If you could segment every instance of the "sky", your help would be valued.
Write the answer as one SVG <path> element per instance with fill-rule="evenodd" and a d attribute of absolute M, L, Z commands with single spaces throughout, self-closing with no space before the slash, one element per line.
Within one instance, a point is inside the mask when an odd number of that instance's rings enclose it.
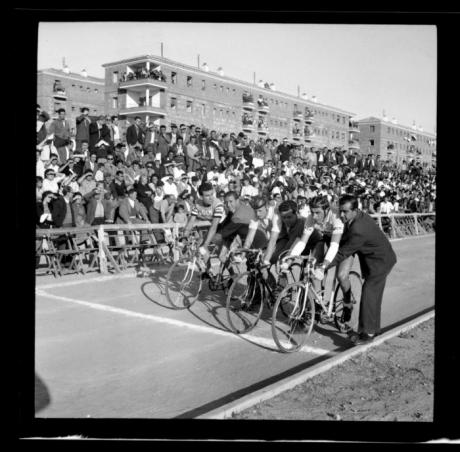
<path fill-rule="evenodd" d="M 38 69 L 62 68 L 62 57 L 73 73 L 86 69 L 90 76 L 104 77 L 102 64 L 141 55 L 160 55 L 163 42 L 163 57 L 197 67 L 197 54 L 202 65 L 205 61 L 213 72 L 221 65 L 226 75 L 251 83 L 256 72 L 256 81 L 261 79 L 269 83 L 274 83 L 279 91 L 297 96 L 297 87 L 310 98 L 315 95 L 320 103 L 333 106 L 354 113 L 356 119 L 372 116 L 383 117 L 383 110 L 389 119 L 396 118 L 399 124 L 411 126 L 414 122 L 428 132 L 436 132 L 437 73 L 437 35 L 435 26 L 423 25 L 295 24 L 272 24 L 136 22 L 41 22 L 39 26 L 38 53 Z"/>

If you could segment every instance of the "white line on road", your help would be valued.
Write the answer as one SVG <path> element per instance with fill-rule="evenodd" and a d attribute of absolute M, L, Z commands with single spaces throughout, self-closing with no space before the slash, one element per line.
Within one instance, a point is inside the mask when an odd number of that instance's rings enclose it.
<path fill-rule="evenodd" d="M 200 325 L 196 325 L 178 320 L 141 313 L 111 306 L 103 305 L 82 300 L 51 294 L 38 287 L 35 294 L 49 298 L 77 304 L 102 311 L 109 312 L 126 316 L 131 317 L 158 322 L 180 327 L 185 327 L 195 331 L 204 332 L 231 338 L 240 338 L 232 333 Z M 256 344 L 273 348 L 274 352 L 276 349 L 273 340 L 266 338 L 243 334 L 241 338 L 245 339 Z M 329 350 L 308 346 L 303 346 L 301 351 L 318 355 L 323 355 L 331 353 Z"/>

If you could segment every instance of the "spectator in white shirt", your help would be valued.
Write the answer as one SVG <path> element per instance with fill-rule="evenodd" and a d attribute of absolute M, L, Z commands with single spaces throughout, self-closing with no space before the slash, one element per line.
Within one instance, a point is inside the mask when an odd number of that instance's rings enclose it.
<path fill-rule="evenodd" d="M 380 203 L 380 207 L 379 212 L 382 214 L 388 214 L 392 213 L 394 208 L 393 204 L 389 201 L 387 196 L 384 196 L 382 202 Z"/>
<path fill-rule="evenodd" d="M 56 175 L 56 173 L 54 169 L 50 168 L 45 171 L 45 178 L 43 181 L 43 192 L 48 191 L 50 191 L 56 194 L 58 194 L 59 190 L 59 184 L 66 176 L 63 174 Z"/>
<path fill-rule="evenodd" d="M 36 155 L 37 159 L 36 164 L 36 176 L 40 176 L 42 179 L 44 178 L 45 166 L 43 162 L 40 157 L 41 152 L 37 150 Z"/>
<path fill-rule="evenodd" d="M 177 185 L 175 184 L 173 175 L 165 176 L 162 180 L 164 184 L 163 187 L 163 191 L 165 195 L 173 195 L 176 199 L 178 198 L 178 194 Z"/>

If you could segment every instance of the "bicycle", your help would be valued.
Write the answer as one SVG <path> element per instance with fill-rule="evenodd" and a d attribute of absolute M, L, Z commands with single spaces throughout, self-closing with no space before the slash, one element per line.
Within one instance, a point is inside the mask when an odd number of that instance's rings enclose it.
<path fill-rule="evenodd" d="M 227 319 L 233 332 L 237 334 L 243 334 L 252 330 L 261 318 L 264 306 L 265 304 L 268 309 L 272 309 L 276 300 L 276 292 L 264 277 L 262 271 L 269 268 L 272 264 L 264 264 L 262 260 L 264 250 L 258 249 L 239 248 L 234 250 L 230 254 L 232 260 L 235 254 L 247 254 L 246 264 L 247 268 L 245 272 L 238 275 L 233 281 L 227 293 L 226 308 Z M 293 278 L 292 265 L 289 269 Z"/>
<path fill-rule="evenodd" d="M 208 278 L 208 286 L 211 291 L 226 290 L 231 282 L 231 276 L 229 270 L 230 262 L 228 258 L 224 263 L 221 263 L 218 273 L 215 275 L 210 274 L 199 251 L 199 245 L 201 241 L 199 234 L 192 234 L 190 237 L 181 239 L 180 251 L 176 254 L 177 260 L 172 264 L 167 273 L 165 290 L 168 301 L 174 309 L 187 309 L 191 307 L 198 298 L 202 288 L 203 281 Z M 217 256 L 211 252 L 210 259 Z"/>
<path fill-rule="evenodd" d="M 282 260 L 293 259 L 299 260 L 303 263 L 300 280 L 287 285 L 280 293 L 273 309 L 272 320 L 272 335 L 275 342 L 280 351 L 288 353 L 298 351 L 304 344 L 311 332 L 316 321 L 323 324 L 333 321 L 337 329 L 341 332 L 346 332 L 353 328 L 349 324 L 354 321 L 342 322 L 343 300 L 343 295 L 341 287 L 337 282 L 337 267 L 334 268 L 333 285 L 329 299 L 326 300 L 324 279 L 319 290 L 315 289 L 313 282 L 314 278 L 313 273 L 316 259 L 310 256 L 287 256 Z M 351 286 L 351 301 L 354 305 L 361 298 L 362 282 L 360 275 L 354 271 L 350 271 L 349 275 Z M 317 306 L 321 311 L 316 313 Z M 355 316 L 357 310 L 353 309 Z"/>

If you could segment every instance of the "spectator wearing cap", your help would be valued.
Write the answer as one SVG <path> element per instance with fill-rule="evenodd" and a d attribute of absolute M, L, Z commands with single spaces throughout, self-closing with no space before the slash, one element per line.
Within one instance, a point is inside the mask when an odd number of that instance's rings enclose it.
<path fill-rule="evenodd" d="M 96 153 L 98 148 L 103 144 L 108 147 L 111 145 L 110 132 L 106 124 L 106 117 L 101 114 L 95 122 L 91 122 L 89 126 L 89 153 Z"/>
<path fill-rule="evenodd" d="M 161 155 L 158 156 L 160 157 L 162 162 L 164 161 L 170 149 L 170 138 L 168 134 L 166 132 L 166 126 L 162 125 L 161 124 L 159 135 L 158 133 L 157 146 L 156 153 Z"/>
<path fill-rule="evenodd" d="M 81 147 L 82 141 L 89 142 L 89 127 L 91 123 L 91 119 L 89 117 L 89 110 L 86 106 L 81 109 L 81 115 L 76 118 L 76 134 L 75 138 L 76 142 L 76 151 L 79 152 L 81 151 Z"/>
<path fill-rule="evenodd" d="M 50 126 L 49 131 L 50 134 L 54 134 L 54 145 L 57 149 L 59 161 L 62 165 L 66 162 L 70 155 L 69 145 L 71 144 L 71 135 L 70 122 L 66 118 L 66 110 L 62 108 L 57 111 L 59 117 L 53 121 Z"/>
<path fill-rule="evenodd" d="M 145 138 L 145 134 L 142 128 L 142 122 L 140 116 L 135 116 L 134 124 L 130 125 L 127 129 L 126 136 L 126 140 L 129 147 L 132 148 L 135 146 L 138 146 L 142 148 Z"/>

